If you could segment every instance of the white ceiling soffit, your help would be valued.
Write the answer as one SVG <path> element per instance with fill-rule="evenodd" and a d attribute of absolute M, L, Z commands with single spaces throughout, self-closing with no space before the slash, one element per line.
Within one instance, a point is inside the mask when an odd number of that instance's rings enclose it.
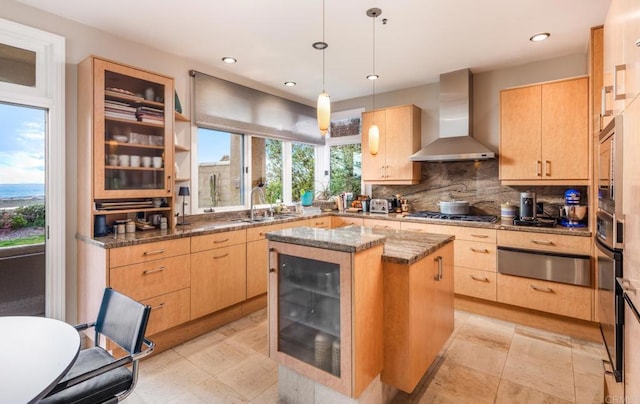
<path fill-rule="evenodd" d="M 326 88 L 333 102 L 371 94 L 371 83 L 365 77 L 372 69 L 372 19 L 365 14 L 370 7 L 379 7 L 383 12 L 376 20 L 376 70 L 380 77 L 376 84 L 377 93 L 412 87 L 438 81 L 439 74 L 468 67 L 475 73 L 541 60 L 586 52 L 590 27 L 603 24 L 611 0 L 380 0 L 376 2 L 361 0 L 325 0 L 325 39 L 329 46 L 325 51 Z M 246 78 L 313 103 L 322 88 L 322 52 L 313 48 L 312 43 L 322 40 L 322 0 L 187 0 L 167 4 L 154 0 L 111 0 L 107 2 L 80 0 L 15 0 L 110 33 L 213 67 L 212 73 L 219 71 Z M 550 40 L 537 43 L 530 42 L 529 37 L 538 32 L 551 32 Z M 226 66 L 221 60 L 224 55 L 238 58 L 238 63 Z M 294 81 L 298 86 L 285 88 L 284 81 Z"/>

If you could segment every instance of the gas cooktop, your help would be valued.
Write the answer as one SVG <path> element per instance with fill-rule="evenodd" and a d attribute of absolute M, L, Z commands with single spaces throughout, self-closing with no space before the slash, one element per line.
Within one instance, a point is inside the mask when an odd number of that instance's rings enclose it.
<path fill-rule="evenodd" d="M 445 220 L 467 221 L 474 222 L 493 223 L 497 221 L 497 216 L 487 215 L 479 215 L 457 214 L 444 214 L 439 212 L 431 211 L 421 211 L 408 214 L 407 217 L 416 218 L 438 219 Z"/>

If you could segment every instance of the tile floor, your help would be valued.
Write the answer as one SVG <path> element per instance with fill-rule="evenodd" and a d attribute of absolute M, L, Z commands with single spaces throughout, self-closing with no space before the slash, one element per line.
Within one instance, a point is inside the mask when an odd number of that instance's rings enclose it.
<path fill-rule="evenodd" d="M 456 310 L 456 324 L 454 333 L 439 357 L 412 394 L 399 393 L 392 403 L 603 403 L 601 359 L 605 353 L 602 345 Z M 140 378 L 135 391 L 127 401 L 129 404 L 190 403 L 277 403 L 277 364 L 267 357 L 267 310 L 262 310 L 200 337 L 143 361 L 140 368 Z"/>

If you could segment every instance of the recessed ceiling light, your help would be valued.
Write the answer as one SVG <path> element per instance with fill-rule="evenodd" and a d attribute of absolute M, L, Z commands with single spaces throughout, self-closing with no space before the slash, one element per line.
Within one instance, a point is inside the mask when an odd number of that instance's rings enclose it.
<path fill-rule="evenodd" d="M 232 57 L 223 57 L 222 60 L 225 63 L 229 64 L 233 64 L 237 62 L 237 59 Z"/>
<path fill-rule="evenodd" d="M 550 37 L 550 33 L 545 33 L 539 33 L 532 36 L 531 36 L 529 40 L 533 42 L 538 42 L 543 41 L 549 38 Z"/>
<path fill-rule="evenodd" d="M 366 76 L 367 79 L 372 80 L 377 80 L 379 77 L 379 75 L 375 74 L 370 74 Z"/>
<path fill-rule="evenodd" d="M 284 85 L 288 87 L 291 87 L 296 86 L 297 83 L 292 81 L 288 81 L 284 82 Z"/>

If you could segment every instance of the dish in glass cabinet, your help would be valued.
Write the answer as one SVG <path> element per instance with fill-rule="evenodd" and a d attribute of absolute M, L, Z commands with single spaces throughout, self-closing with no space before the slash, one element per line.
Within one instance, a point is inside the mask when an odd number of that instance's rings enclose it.
<path fill-rule="evenodd" d="M 125 135 L 112 135 L 113 140 L 114 140 L 121 143 L 128 143 L 129 141 L 129 137 Z"/>

